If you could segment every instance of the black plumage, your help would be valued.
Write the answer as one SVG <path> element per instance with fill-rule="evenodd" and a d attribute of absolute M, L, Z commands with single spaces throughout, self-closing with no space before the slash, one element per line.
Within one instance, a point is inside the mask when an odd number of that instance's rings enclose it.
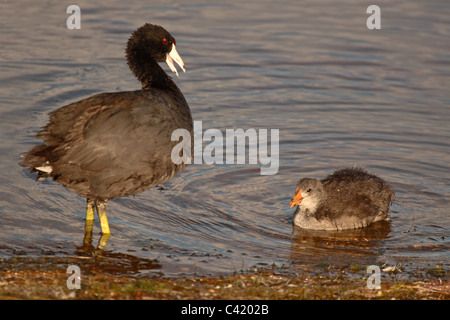
<path fill-rule="evenodd" d="M 184 64 L 175 47 L 175 39 L 162 27 L 150 24 L 145 24 L 134 32 L 127 43 L 126 55 L 129 68 L 142 84 L 142 90 L 123 92 L 101 93 L 63 107 L 50 113 L 50 121 L 36 136 L 44 142 L 33 148 L 22 158 L 21 165 L 38 172 L 38 178 L 49 177 L 88 200 L 86 219 L 94 219 L 90 215 L 95 207 L 104 207 L 106 201 L 116 198 L 136 194 L 165 181 L 184 168 L 185 164 L 173 164 L 171 157 L 171 150 L 179 141 L 170 141 L 173 130 L 182 128 L 188 130 L 192 135 L 193 125 L 189 107 L 182 93 L 173 81 L 157 63 L 166 61 L 172 71 L 178 75 L 173 60 L 184 70 Z M 102 221 L 102 233 L 110 233 L 105 216 L 106 226 Z"/>

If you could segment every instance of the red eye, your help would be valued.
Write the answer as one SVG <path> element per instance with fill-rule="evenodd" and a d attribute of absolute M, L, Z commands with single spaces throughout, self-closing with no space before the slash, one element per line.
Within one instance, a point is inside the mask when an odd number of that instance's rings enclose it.
<path fill-rule="evenodd" d="M 168 41 L 165 37 L 163 40 L 163 44 L 167 44 L 168 42 Z"/>

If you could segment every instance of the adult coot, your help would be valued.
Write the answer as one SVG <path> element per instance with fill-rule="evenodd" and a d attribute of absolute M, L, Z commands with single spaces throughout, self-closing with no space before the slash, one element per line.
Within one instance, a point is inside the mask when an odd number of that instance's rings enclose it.
<path fill-rule="evenodd" d="M 307 178 L 300 179 L 296 185 L 297 189 L 295 194 L 290 203 L 291 208 L 300 204 L 295 213 L 293 224 L 304 229 L 325 230 L 332 230 L 353 229 L 367 226 L 374 222 L 387 219 L 389 207 L 394 198 L 394 193 L 388 183 L 363 169 L 357 168 L 347 168 L 336 171 L 322 180 Z"/>
<path fill-rule="evenodd" d="M 32 172 L 38 172 L 38 179 L 49 177 L 81 196 L 87 198 L 86 223 L 93 221 L 96 207 L 103 235 L 109 235 L 110 231 L 106 215 L 106 202 L 112 199 L 139 193 L 169 179 L 185 167 L 185 163 L 175 165 L 171 159 L 171 150 L 179 141 L 171 141 L 172 132 L 180 128 L 187 129 L 192 135 L 193 125 L 189 107 L 182 93 L 173 81 L 163 70 L 158 63 L 165 61 L 173 72 L 178 76 L 174 61 L 185 71 L 184 63 L 177 51 L 174 37 L 162 27 L 146 23 L 133 33 L 127 43 L 126 56 L 129 68 L 142 84 L 142 90 L 98 94 L 58 109 L 50 113 L 50 121 L 37 135 L 44 143 L 33 148 L 22 158 L 21 165 L 30 168 Z"/>

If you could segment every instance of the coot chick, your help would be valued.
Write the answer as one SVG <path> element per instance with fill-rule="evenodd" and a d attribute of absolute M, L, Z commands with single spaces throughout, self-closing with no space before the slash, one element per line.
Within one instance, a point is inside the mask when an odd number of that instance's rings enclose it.
<path fill-rule="evenodd" d="M 160 66 L 157 62 L 166 62 L 172 71 L 178 76 L 173 60 L 185 71 L 184 63 L 177 52 L 175 39 L 170 33 L 160 26 L 147 23 L 133 33 L 127 43 L 126 56 L 129 67 L 132 72 L 142 84 L 142 90 L 98 94 L 58 109 L 50 113 L 50 121 L 37 135 L 44 143 L 33 148 L 22 158 L 21 165 L 30 168 L 32 172 L 38 172 L 38 179 L 49 177 L 81 196 L 87 198 L 86 223 L 93 221 L 95 207 L 99 216 L 103 235 L 109 235 L 110 231 L 106 215 L 106 201 L 139 193 L 169 179 L 185 167 L 184 163 L 174 164 L 171 159 L 171 150 L 179 141 L 171 141 L 172 132 L 180 128 L 187 129 L 192 135 L 193 125 L 189 107 L 182 93 L 173 81 Z"/>
<path fill-rule="evenodd" d="M 296 210 L 293 221 L 294 225 L 305 229 L 324 230 L 334 230 L 353 229 L 368 226 L 374 222 L 387 219 L 389 207 L 395 197 L 390 185 L 380 178 L 360 168 L 347 168 L 336 171 L 322 180 L 307 178 L 300 179 L 296 185 L 297 189 L 295 194 L 290 203 L 291 208 L 295 206 L 300 205 Z"/>

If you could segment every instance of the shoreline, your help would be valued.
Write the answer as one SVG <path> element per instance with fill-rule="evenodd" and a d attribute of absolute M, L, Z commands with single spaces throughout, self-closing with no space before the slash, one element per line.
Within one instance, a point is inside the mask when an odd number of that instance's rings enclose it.
<path fill-rule="evenodd" d="M 51 259 L 29 260 L 19 263 L 15 260 L 0 261 L 0 300 L 39 300 L 43 299 L 58 300 L 188 300 L 269 300 L 372 300 L 450 300 L 450 283 L 448 270 L 435 266 L 425 270 L 418 270 L 414 276 L 404 279 L 400 270 L 392 267 L 389 272 L 383 273 L 380 279 L 380 289 L 368 289 L 368 275 L 362 266 L 341 266 L 325 265 L 317 266 L 309 272 L 293 272 L 274 267 L 261 268 L 252 272 L 237 273 L 224 276 L 185 276 L 175 277 L 116 274 L 107 271 L 105 266 L 97 269 L 95 265 L 79 277 L 80 289 L 68 289 L 69 274 L 61 266 L 73 263 L 72 259 L 58 259 L 57 263 Z"/>

